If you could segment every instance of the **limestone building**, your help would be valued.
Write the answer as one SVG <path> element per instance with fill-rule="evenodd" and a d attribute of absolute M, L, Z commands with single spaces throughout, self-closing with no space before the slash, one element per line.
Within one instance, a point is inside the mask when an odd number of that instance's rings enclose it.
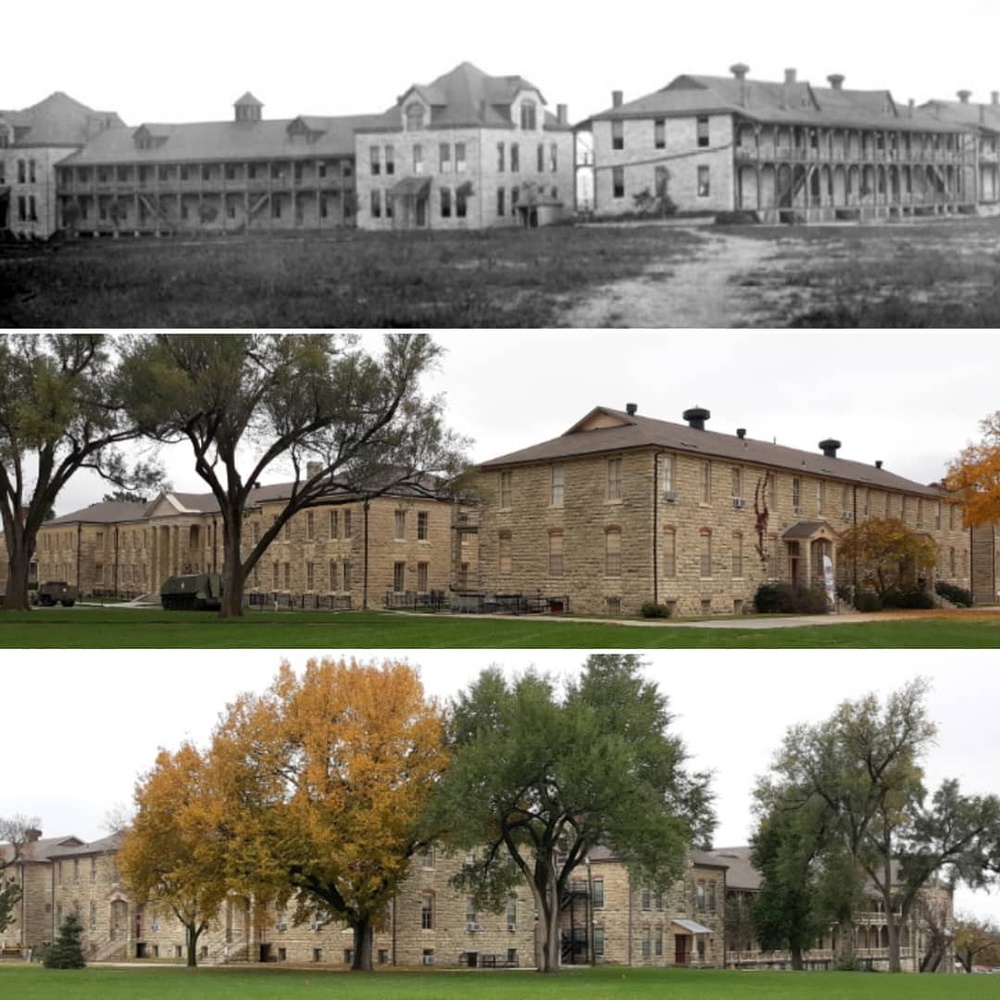
<path fill-rule="evenodd" d="M 23 110 L 0 110 L 0 237 L 7 233 L 19 238 L 48 238 L 61 226 L 56 190 L 56 165 L 79 150 L 84 144 L 110 129 L 122 126 L 121 119 L 113 112 L 95 111 L 61 92 L 55 92 L 37 104 Z"/>
<path fill-rule="evenodd" d="M 748 612 L 758 585 L 772 580 L 809 586 L 823 583 L 823 556 L 830 557 L 841 582 L 853 584 L 853 569 L 838 558 L 838 541 L 843 531 L 857 520 L 890 516 L 931 537 L 939 550 L 937 577 L 969 589 L 971 570 L 969 533 L 963 529 L 961 508 L 942 488 L 912 482 L 881 467 L 839 457 L 840 441 L 824 439 L 814 453 L 754 439 L 743 428 L 727 434 L 706 429 L 710 411 L 697 407 L 684 412 L 684 424 L 641 416 L 631 403 L 624 411 L 597 406 L 559 437 L 488 461 L 477 467 L 480 499 L 480 585 L 485 592 L 561 597 L 573 612 L 634 615 L 647 602 L 665 604 L 681 615 Z"/>
<path fill-rule="evenodd" d="M 751 80 L 748 66 L 736 64 L 729 77 L 682 74 L 660 90 L 626 103 L 621 91 L 614 92 L 612 106 L 577 126 L 593 133 L 596 215 L 613 216 L 636 211 L 636 196 L 667 197 L 684 212 L 752 212 L 763 222 L 809 222 L 929 214 L 974 213 L 980 200 L 997 198 L 990 174 L 982 172 L 974 127 L 956 115 L 935 115 L 924 109 L 898 105 L 889 90 L 862 91 L 845 88 L 843 75 L 831 74 L 825 88 L 798 79 L 795 69 L 786 70 L 784 81 Z"/>
<path fill-rule="evenodd" d="M 441 492 L 400 488 L 388 494 L 370 497 L 341 492 L 291 518 L 258 562 L 247 581 L 246 592 L 248 603 L 267 606 L 352 609 L 424 602 L 471 573 L 469 562 L 477 555 L 462 539 L 451 523 L 459 518 L 453 498 Z M 149 504 L 101 502 L 46 522 L 38 533 L 32 576 L 36 581 L 63 580 L 78 586 L 84 596 L 134 597 L 150 592 L 155 596 L 168 576 L 222 571 L 222 522 L 213 493 L 162 493 Z M 248 555 L 288 500 L 293 483 L 264 485 L 251 492 L 243 525 L 243 554 Z"/>
<path fill-rule="evenodd" d="M 379 120 L 356 129 L 356 156 L 358 175 L 358 225 L 367 229 L 474 229 L 521 224 L 532 226 L 571 216 L 575 208 L 574 177 L 574 140 L 565 105 L 550 113 L 540 89 L 519 76 L 489 76 L 466 61 L 428 85 L 412 85 Z"/>

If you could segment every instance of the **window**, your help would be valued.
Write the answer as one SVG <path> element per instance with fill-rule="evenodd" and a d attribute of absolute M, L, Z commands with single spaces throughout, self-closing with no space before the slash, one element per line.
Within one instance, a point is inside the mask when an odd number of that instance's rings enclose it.
<path fill-rule="evenodd" d="M 605 929 L 602 927 L 595 927 L 593 930 L 593 945 L 595 958 L 603 958 L 605 951 Z"/>
<path fill-rule="evenodd" d="M 710 529 L 705 528 L 700 531 L 700 577 L 704 579 L 711 578 L 712 574 L 711 547 L 712 534 Z"/>
<path fill-rule="evenodd" d="M 666 145 L 665 138 L 665 119 L 654 119 L 654 147 L 657 149 L 664 149 Z"/>
<path fill-rule="evenodd" d="M 676 529 L 672 527 L 668 527 L 664 531 L 662 546 L 663 548 L 663 573 L 665 578 L 676 578 Z"/>
<path fill-rule="evenodd" d="M 918 498 L 916 508 L 916 527 L 919 528 L 923 527 L 924 519 L 924 506 L 922 498 Z"/>
<path fill-rule="evenodd" d="M 283 565 L 283 578 L 284 590 L 289 591 L 291 590 L 291 571 L 289 562 L 285 562 Z"/>
<path fill-rule="evenodd" d="M 564 500 L 564 470 L 562 466 L 553 466 L 551 469 L 551 506 L 562 507 Z"/>
<path fill-rule="evenodd" d="M 517 922 L 517 900 L 515 896 L 508 899 L 506 907 L 506 921 L 509 927 L 515 927 Z"/>
<path fill-rule="evenodd" d="M 279 589 L 280 581 L 280 564 L 275 561 L 272 565 L 272 589 L 276 591 Z"/>
<path fill-rule="evenodd" d="M 537 162 L 536 164 L 538 173 L 543 173 L 545 168 L 545 148 L 544 143 L 539 143 L 537 149 Z"/>
<path fill-rule="evenodd" d="M 605 575 L 609 577 L 621 577 L 621 563 L 622 533 L 620 528 L 616 527 L 607 528 L 605 533 L 606 563 Z"/>
<path fill-rule="evenodd" d="M 949 576 L 954 578 L 956 575 L 956 553 L 954 547 L 949 547 Z"/>
<path fill-rule="evenodd" d="M 496 215 L 501 218 L 505 216 L 506 205 L 505 204 L 505 188 L 498 186 L 496 194 Z"/>
<path fill-rule="evenodd" d="M 424 125 L 425 111 L 424 107 L 418 102 L 413 102 L 408 105 L 404 111 L 407 131 L 413 131 L 422 129 Z"/>
<path fill-rule="evenodd" d="M 701 911 L 705 909 L 706 898 L 705 893 L 705 886 L 704 882 L 699 881 L 696 886 L 696 910 Z"/>
<path fill-rule="evenodd" d="M 465 143 L 460 142 L 455 144 L 455 171 L 458 173 L 463 173 L 467 170 L 466 147 Z"/>
<path fill-rule="evenodd" d="M 519 144 L 515 142 L 516 143 L 511 143 L 510 152 L 510 166 L 511 172 L 518 173 L 520 168 L 519 161 Z"/>
<path fill-rule="evenodd" d="M 710 175 L 708 166 L 699 166 L 697 169 L 697 193 L 698 197 L 708 197 L 710 194 Z"/>
<path fill-rule="evenodd" d="M 592 904 L 594 908 L 603 908 L 605 905 L 605 887 L 603 879 L 598 878 L 593 880 L 592 887 Z"/>
<path fill-rule="evenodd" d="M 521 130 L 535 130 L 537 125 L 537 108 L 534 101 L 526 100 L 522 102 L 520 109 Z"/>
<path fill-rule="evenodd" d="M 939 501 L 935 503 L 934 524 L 935 529 L 940 530 L 942 522 L 941 517 L 941 502 Z"/>
<path fill-rule="evenodd" d="M 417 567 L 417 591 L 423 593 L 427 592 L 429 588 L 428 584 L 429 578 L 429 562 L 418 562 Z"/>
<path fill-rule="evenodd" d="M 28 199 L 28 209 L 29 221 L 34 222 L 38 221 L 36 202 L 36 195 L 30 195 Z"/>
<path fill-rule="evenodd" d="M 429 533 L 429 517 L 428 512 L 424 511 L 417 512 L 417 539 L 421 541 L 428 541 Z"/>
<path fill-rule="evenodd" d="M 517 215 L 517 206 L 519 202 L 520 194 L 520 189 L 514 186 L 511 190 L 511 215 Z"/>
<path fill-rule="evenodd" d="M 413 147 L 412 153 L 413 165 L 413 174 L 421 174 L 424 172 L 423 151 L 423 147 L 418 144 Z"/>
<path fill-rule="evenodd" d="M 352 514 L 351 510 L 345 510 L 343 518 L 343 537 L 349 540 L 352 536 Z"/>
<path fill-rule="evenodd" d="M 706 907 L 708 911 L 715 912 L 717 903 L 716 894 L 717 890 L 715 881 L 707 883 L 707 896 Z"/>
<path fill-rule="evenodd" d="M 560 530 L 554 530 L 549 532 L 548 541 L 548 575 L 551 577 L 562 577 L 564 569 L 563 556 L 563 532 Z"/>
<path fill-rule="evenodd" d="M 497 144 L 497 172 L 502 174 L 505 170 L 505 145 L 502 141 Z"/>
<path fill-rule="evenodd" d="M 826 486 L 825 481 L 819 480 L 816 487 L 817 507 L 818 513 L 822 514 L 824 510 L 826 499 Z"/>
<path fill-rule="evenodd" d="M 381 171 L 380 147 L 376 146 L 372 146 L 370 149 L 370 172 L 372 176 L 378 176 Z"/>
<path fill-rule="evenodd" d="M 405 510 L 398 510 L 394 512 L 394 538 L 397 540 L 405 540 L 405 528 L 406 514 Z"/>
<path fill-rule="evenodd" d="M 309 561 L 306 565 L 307 574 L 306 575 L 306 588 L 308 592 L 314 590 L 315 577 L 314 568 L 315 564 Z"/>
<path fill-rule="evenodd" d="M 656 929 L 656 934 L 654 942 L 654 952 L 655 956 L 659 957 L 663 955 L 663 928 L 659 925 Z"/>
<path fill-rule="evenodd" d="M 908 498 L 904 495 L 900 496 L 899 516 L 900 520 L 905 524 L 907 517 L 907 509 L 908 505 L 907 502 Z"/>
<path fill-rule="evenodd" d="M 641 901 L 640 906 L 642 910 L 650 910 L 652 903 L 652 893 L 651 888 L 648 884 L 641 886 Z"/>
<path fill-rule="evenodd" d="M 467 215 L 469 188 L 469 184 L 464 184 L 456 190 L 456 217 L 464 219 Z"/>
<path fill-rule="evenodd" d="M 709 119 L 706 117 L 699 117 L 697 120 L 697 146 L 703 148 L 709 146 Z"/>
<path fill-rule="evenodd" d="M 792 478 L 792 504 L 796 511 L 800 511 L 801 505 L 801 481 L 798 477 Z"/>
<path fill-rule="evenodd" d="M 19 159 L 17 162 L 17 173 L 18 183 L 22 184 L 26 183 L 26 166 L 25 161 Z"/>
<path fill-rule="evenodd" d="M 673 491 L 674 475 L 674 461 L 672 455 L 665 455 L 661 457 L 662 465 L 662 488 L 666 494 Z"/>
<path fill-rule="evenodd" d="M 700 504 L 706 505 L 711 503 L 711 476 L 712 470 L 710 461 L 705 460 L 701 462 L 700 471 Z"/>
<path fill-rule="evenodd" d="M 622 462 L 621 458 L 608 459 L 607 468 L 607 497 L 609 501 L 620 501 L 622 498 Z"/>
<path fill-rule="evenodd" d="M 641 951 L 643 959 L 647 959 L 651 957 L 651 931 L 649 927 L 643 927 L 641 934 Z"/>
<path fill-rule="evenodd" d="M 441 143 L 439 146 L 439 172 L 443 173 L 450 172 L 452 167 L 451 156 L 451 146 L 447 143 Z"/>
<path fill-rule="evenodd" d="M 336 591 L 338 588 L 338 577 L 337 564 L 335 560 L 330 560 L 328 568 L 328 585 L 330 591 Z"/>
<path fill-rule="evenodd" d="M 451 189 L 447 187 L 440 187 L 440 214 L 441 218 L 450 218 L 452 213 L 451 210 Z"/>
<path fill-rule="evenodd" d="M 611 122 L 612 150 L 624 150 L 624 122 L 621 120 L 615 120 Z"/>
<path fill-rule="evenodd" d="M 732 497 L 737 498 L 742 498 L 742 469 L 739 467 L 733 467 L 731 471 L 732 493 Z"/>
<path fill-rule="evenodd" d="M 625 180 L 623 167 L 614 167 L 612 170 L 612 191 L 614 199 L 620 199 L 625 197 Z"/>
<path fill-rule="evenodd" d="M 343 564 L 343 591 L 349 591 L 352 587 L 352 567 L 350 561 L 345 561 Z"/>
<path fill-rule="evenodd" d="M 558 145 L 555 143 L 551 143 L 549 153 L 549 166 L 550 172 L 554 173 L 558 172 Z"/>
<path fill-rule="evenodd" d="M 743 575 L 743 537 L 741 532 L 735 532 L 732 537 L 732 576 L 740 579 Z"/>
<path fill-rule="evenodd" d="M 512 472 L 500 472 L 500 507 L 503 509 L 509 509 L 512 505 Z"/>
<path fill-rule="evenodd" d="M 329 512 L 329 535 L 331 539 L 337 539 L 339 532 L 339 513 L 336 509 Z"/>
<path fill-rule="evenodd" d="M 512 571 L 512 536 L 510 532 L 501 532 L 498 537 L 499 564 L 498 569 L 500 574 L 509 575 Z"/>
<path fill-rule="evenodd" d="M 401 593 L 405 591 L 405 572 L 406 562 L 395 562 L 393 565 L 393 591 L 397 593 Z"/>
<path fill-rule="evenodd" d="M 955 530 L 957 504 L 949 504 L 949 530 Z"/>

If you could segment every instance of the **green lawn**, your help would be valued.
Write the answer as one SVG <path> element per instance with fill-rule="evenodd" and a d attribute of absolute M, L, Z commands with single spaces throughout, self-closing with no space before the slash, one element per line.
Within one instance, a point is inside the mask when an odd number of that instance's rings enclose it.
<path fill-rule="evenodd" d="M 478 618 L 446 614 L 409 615 L 379 612 L 250 612 L 241 620 L 220 620 L 215 613 L 80 607 L 39 609 L 26 613 L 0 612 L 0 648 L 432 648 L 748 648 L 812 647 L 851 648 L 1000 647 L 1000 616 L 970 612 L 968 617 L 894 619 L 861 623 L 783 628 L 679 628 L 659 623 L 636 627 L 609 621 L 578 621 L 546 617 Z"/>
<path fill-rule="evenodd" d="M 673 1000 L 784 1000 L 892 1000 L 897 997 L 909 1000 L 996 997 L 998 981 L 988 976 L 933 976 L 838 973 L 751 972 L 631 969 L 614 967 L 563 971 L 552 978 L 532 972 L 437 971 L 433 972 L 380 972 L 364 975 L 308 969 L 197 969 L 155 967 L 134 969 L 90 968 L 80 971 L 45 970 L 40 967 L 12 966 L 0 968 L 0 995 L 16 1000 L 219 1000 L 252 1000 L 257 997 L 284 1000 L 328 995 L 349 1000 L 364 998 L 384 1000 L 485 1000 L 526 996 L 536 1000 L 625 1000 L 669 997 Z"/>

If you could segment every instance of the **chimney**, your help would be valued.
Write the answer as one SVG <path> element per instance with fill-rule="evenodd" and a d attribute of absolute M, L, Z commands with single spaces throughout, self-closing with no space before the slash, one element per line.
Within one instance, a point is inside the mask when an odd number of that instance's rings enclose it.
<path fill-rule="evenodd" d="M 797 70 L 794 68 L 787 68 L 785 71 L 785 84 L 791 85 L 797 83 Z"/>
<path fill-rule="evenodd" d="M 837 451 L 841 446 L 841 442 L 834 439 L 826 439 L 818 443 L 824 456 L 830 458 L 837 458 Z"/>
<path fill-rule="evenodd" d="M 323 469 L 323 463 L 318 461 L 308 461 L 306 467 L 306 476 L 307 480 L 311 479 L 320 474 Z"/>
<path fill-rule="evenodd" d="M 42 831 L 37 829 L 32 828 L 24 831 L 25 841 L 28 843 L 33 843 L 38 841 L 42 835 Z"/>
<path fill-rule="evenodd" d="M 908 116 L 912 119 L 914 115 L 915 103 L 915 99 L 910 98 L 908 102 Z"/>
<path fill-rule="evenodd" d="M 746 428 L 737 428 L 736 432 L 737 436 L 740 440 L 744 440 L 746 435 Z"/>
<path fill-rule="evenodd" d="M 568 124 L 568 106 L 565 104 L 557 104 L 557 120 L 559 125 L 564 125 Z"/>
<path fill-rule="evenodd" d="M 636 403 L 630 402 L 626 404 L 626 411 L 629 416 L 635 416 L 638 408 Z"/>
<path fill-rule="evenodd" d="M 843 74 L 830 74 L 827 78 L 831 88 L 838 91 L 843 89 L 843 85 L 845 78 Z"/>
<path fill-rule="evenodd" d="M 875 467 L 878 469 L 882 469 L 883 464 L 882 460 L 876 460 L 875 463 Z"/>
<path fill-rule="evenodd" d="M 621 107 L 623 103 L 623 91 L 619 90 L 614 90 L 612 93 L 612 103 L 615 108 Z"/>
<path fill-rule="evenodd" d="M 972 92 L 968 90 L 965 89 L 957 91 L 957 95 L 962 104 L 968 104 Z"/>
<path fill-rule="evenodd" d="M 697 406 L 683 412 L 682 416 L 692 429 L 701 430 L 705 430 L 705 421 L 709 419 L 711 415 L 709 410 Z"/>
<path fill-rule="evenodd" d="M 995 90 L 991 92 L 991 102 L 994 107 L 1000 105 L 1000 91 Z"/>

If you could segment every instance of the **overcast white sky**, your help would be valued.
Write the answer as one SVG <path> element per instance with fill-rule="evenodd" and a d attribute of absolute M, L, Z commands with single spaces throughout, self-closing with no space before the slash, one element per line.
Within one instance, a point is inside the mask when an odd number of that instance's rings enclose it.
<path fill-rule="evenodd" d="M 745 426 L 749 437 L 818 452 L 818 442 L 830 436 L 842 442 L 841 457 L 864 462 L 883 460 L 886 469 L 924 484 L 941 479 L 946 465 L 970 439 L 979 439 L 979 420 L 1000 407 L 996 376 L 1000 368 L 1000 339 L 995 332 L 844 332 L 671 331 L 602 331 L 442 332 L 434 335 L 447 351 L 437 372 L 425 383 L 427 392 L 444 393 L 449 425 L 474 441 L 469 456 L 477 463 L 558 436 L 596 405 L 623 408 L 635 401 L 641 414 L 681 423 L 683 410 L 699 404 L 712 412 L 707 429 L 728 433 Z M 186 443 L 161 452 L 175 490 L 205 493 L 207 486 L 194 472 L 190 448 Z M 60 516 L 99 500 L 110 488 L 98 479 L 80 474 L 61 495 L 55 507 Z M 382 335 L 369 332 L 363 336 L 377 350 Z M 280 482 L 287 473 L 277 468 L 265 481 Z"/>
<path fill-rule="evenodd" d="M 263 691 L 277 673 L 283 653 L 267 650 L 189 652 L 108 650 L 103 652 L 13 651 L 4 656 L 8 710 L 3 724 L 4 778 L 0 788 L 0 817 L 18 813 L 40 816 L 45 835 L 73 833 L 87 840 L 101 838 L 106 814 L 115 804 L 129 805 L 136 777 L 152 766 L 158 746 L 174 749 L 186 738 L 204 746 L 220 712 L 241 690 Z M 756 777 L 764 773 L 789 724 L 824 720 L 840 702 L 875 691 L 884 696 L 918 675 L 931 679 L 928 714 L 939 726 L 937 745 L 926 759 L 927 786 L 933 790 L 944 777 L 959 777 L 964 792 L 1000 793 L 996 764 L 1000 750 L 995 708 L 1000 702 L 1000 675 L 992 652 L 967 653 L 858 651 L 686 651 L 642 653 L 649 674 L 669 697 L 677 728 L 691 755 L 692 768 L 714 770 L 719 825 L 714 843 L 720 847 L 745 843 L 751 828 L 750 793 Z M 362 662 L 402 656 L 419 669 L 427 693 L 443 700 L 465 687 L 480 671 L 495 662 L 511 673 L 533 666 L 557 675 L 577 674 L 586 657 L 586 651 L 539 651 L 414 650 L 358 653 Z M 957 908 L 1000 919 L 1000 894 L 959 892 Z M 327 650 L 284 654 L 299 669 L 310 656 L 344 655 Z M 19 691 L 26 697 L 23 709 L 15 707 Z"/>
<path fill-rule="evenodd" d="M 623 89 L 627 101 L 659 89 L 680 73 L 725 74 L 734 62 L 747 62 L 754 78 L 781 80 L 785 67 L 796 67 L 800 78 L 825 86 L 829 73 L 845 73 L 848 88 L 891 90 L 897 101 L 949 98 L 964 87 L 984 102 L 1000 84 L 995 57 L 1000 9 L 993 0 L 956 0 L 945 7 L 923 4 L 908 7 L 847 0 L 825 10 L 805 8 L 799 0 L 774 0 L 756 13 L 735 0 L 717 0 L 709 11 L 696 3 L 651 5 L 645 0 L 624 0 L 603 6 L 548 0 L 525 7 L 477 6 L 464 0 L 429 0 L 421 5 L 389 0 L 377 6 L 303 0 L 289 7 L 175 0 L 165 7 L 138 6 L 125 0 L 105 0 L 97 8 L 72 0 L 46 0 L 43 13 L 27 2 L 6 5 L 3 108 L 23 108 L 60 89 L 95 109 L 117 111 L 127 123 L 231 120 L 233 102 L 249 88 L 265 105 L 266 118 L 383 112 L 413 83 L 427 83 L 466 59 L 493 75 L 521 75 L 538 86 L 549 104 L 567 103 L 574 123 L 609 107 L 611 90 Z"/>

